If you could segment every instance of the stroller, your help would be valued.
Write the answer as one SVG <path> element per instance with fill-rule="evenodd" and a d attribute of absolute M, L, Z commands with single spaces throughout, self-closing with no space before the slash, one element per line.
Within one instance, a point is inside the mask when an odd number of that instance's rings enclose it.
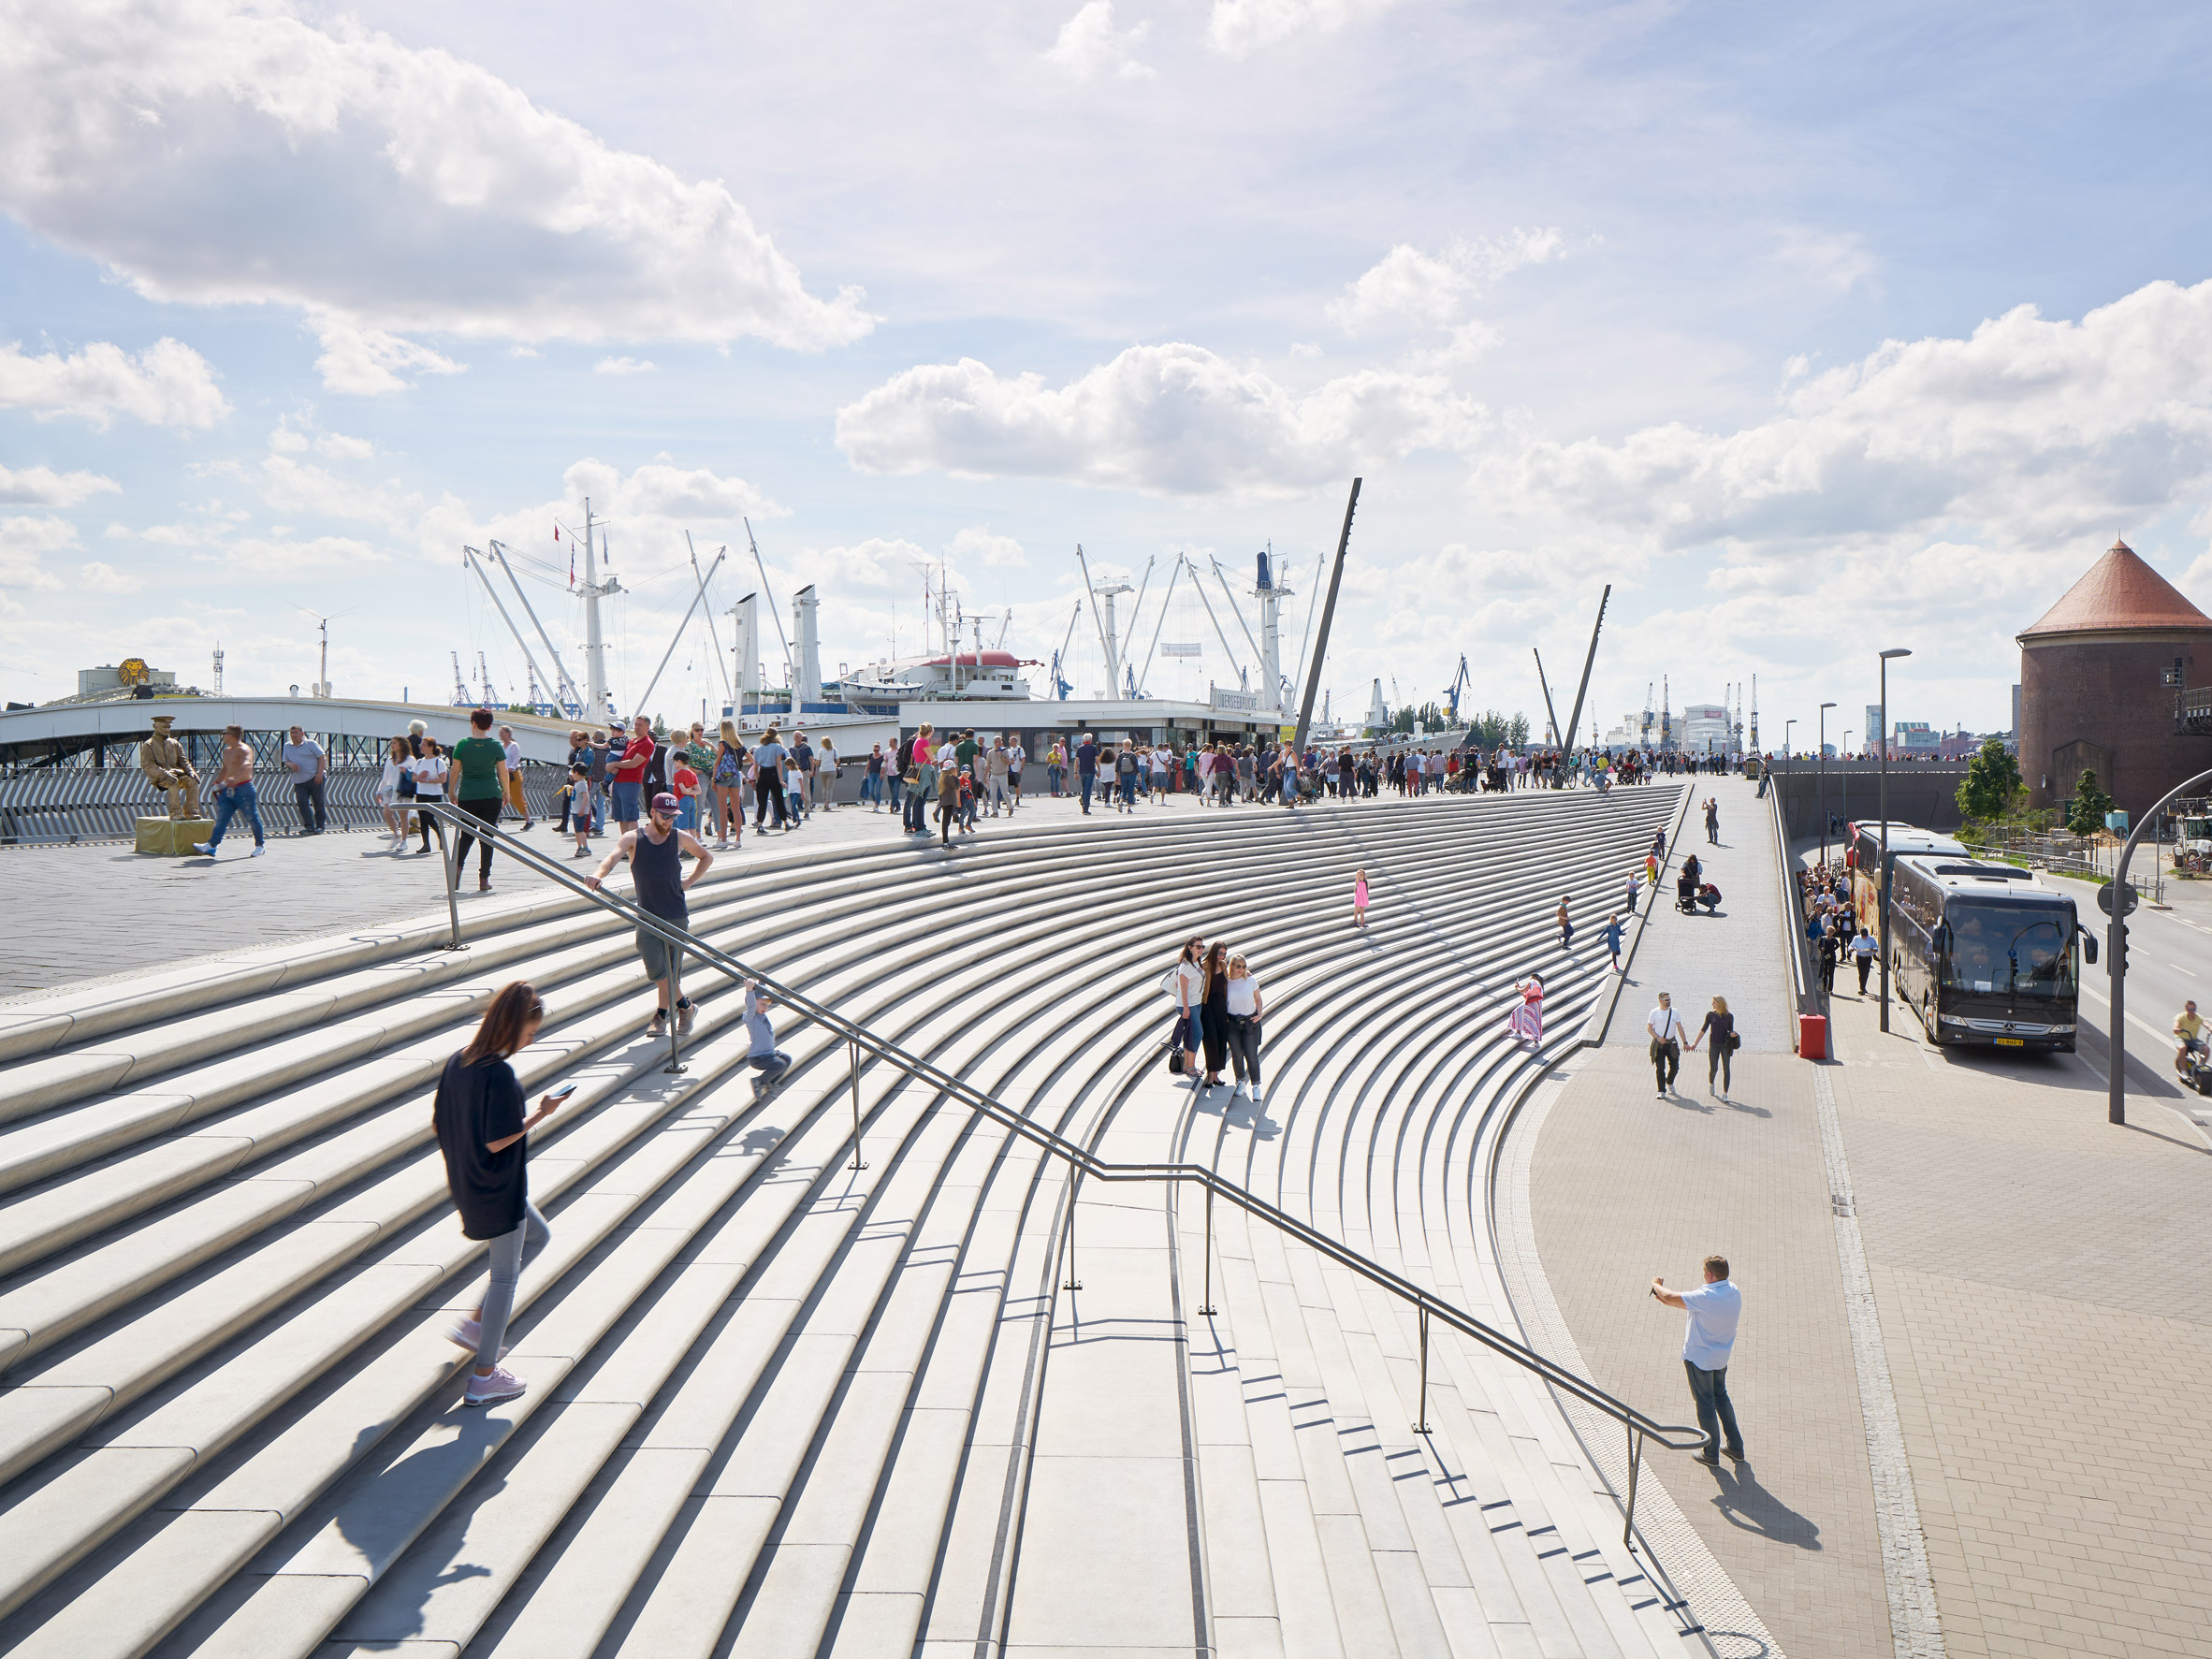
<path fill-rule="evenodd" d="M 1706 881 L 1697 885 L 1694 890 L 1686 888 L 1678 889 L 1676 910 L 1684 914 L 1695 914 L 1700 907 L 1710 915 L 1715 913 L 1723 896 L 1717 886 Z"/>

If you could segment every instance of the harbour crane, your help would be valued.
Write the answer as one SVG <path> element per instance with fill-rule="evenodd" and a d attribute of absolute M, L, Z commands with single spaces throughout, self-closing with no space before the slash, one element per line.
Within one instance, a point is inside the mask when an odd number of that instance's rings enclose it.
<path fill-rule="evenodd" d="M 470 695 L 457 650 L 451 653 L 455 677 L 453 706 L 464 707 L 473 706 L 475 700 Z"/>
<path fill-rule="evenodd" d="M 1455 727 L 1461 723 L 1460 699 L 1469 680 L 1470 675 L 1465 656 L 1461 654 L 1458 672 L 1452 684 L 1446 691 L 1446 711 L 1448 724 Z"/>

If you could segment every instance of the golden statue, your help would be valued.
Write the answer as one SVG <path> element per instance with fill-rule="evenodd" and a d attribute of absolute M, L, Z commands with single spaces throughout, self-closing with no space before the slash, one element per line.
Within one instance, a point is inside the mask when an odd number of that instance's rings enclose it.
<path fill-rule="evenodd" d="M 139 746 L 138 760 L 142 771 L 154 787 L 167 794 L 169 819 L 173 821 L 197 821 L 201 816 L 198 798 L 200 779 L 190 764 L 183 745 L 169 732 L 176 717 L 164 715 L 153 717 L 153 735 Z"/>

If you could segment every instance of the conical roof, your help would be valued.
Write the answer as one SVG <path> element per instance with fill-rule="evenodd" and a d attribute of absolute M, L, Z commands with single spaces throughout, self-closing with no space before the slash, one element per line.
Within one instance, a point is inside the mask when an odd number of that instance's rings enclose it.
<path fill-rule="evenodd" d="M 2019 634 L 2020 641 L 2060 634 L 2150 630 L 2212 630 L 2212 621 L 2123 542 L 2118 540 L 2040 619 Z"/>

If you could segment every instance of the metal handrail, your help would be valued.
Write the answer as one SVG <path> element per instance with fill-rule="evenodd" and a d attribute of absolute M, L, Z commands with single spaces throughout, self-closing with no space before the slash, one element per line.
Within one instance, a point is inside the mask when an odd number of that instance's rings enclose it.
<path fill-rule="evenodd" d="M 1703 1431 L 1660 1422 L 1543 1355 L 1199 1163 L 1111 1163 L 994 1098 L 743 963 L 682 927 L 652 914 L 625 895 L 590 886 L 573 868 L 445 802 L 415 802 L 414 810 L 431 813 L 439 832 L 452 922 L 452 949 L 462 949 L 454 879 L 458 864 L 444 857 L 445 822 L 485 838 L 530 869 L 622 917 L 718 969 L 741 987 L 749 982 L 846 1041 L 851 1057 L 856 1163 L 859 1156 L 859 1072 L 862 1051 L 962 1103 L 1069 1165 L 1078 1182 L 1084 1176 L 1110 1183 L 1190 1183 L 1202 1188 L 1206 1197 L 1205 1288 L 1201 1307 L 1211 1307 L 1212 1204 L 1220 1198 L 1414 1306 L 1419 1316 L 1421 1393 L 1415 1431 L 1427 1434 L 1428 1326 L 1433 1319 L 1477 1342 L 1620 1423 L 1628 1435 L 1630 1470 L 1623 1542 L 1634 1552 L 1634 1507 L 1641 1442 L 1648 1438 L 1672 1450 L 1703 1445 Z M 670 1021 L 672 1067 L 676 1060 L 675 1024 Z M 1071 1202 L 1069 1248 L 1073 1250 Z"/>

